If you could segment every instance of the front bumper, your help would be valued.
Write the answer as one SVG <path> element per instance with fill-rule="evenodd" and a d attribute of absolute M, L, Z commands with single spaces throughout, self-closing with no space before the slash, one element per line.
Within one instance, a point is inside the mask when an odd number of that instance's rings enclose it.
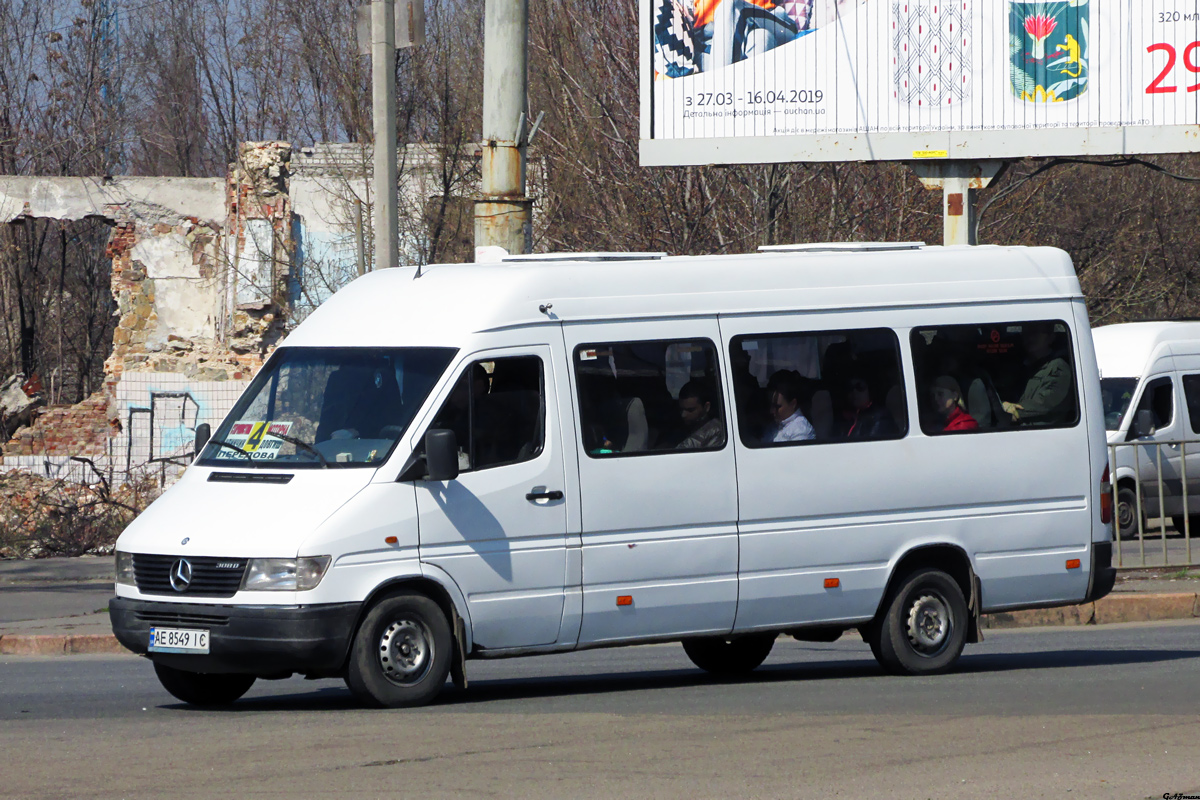
<path fill-rule="evenodd" d="M 156 662 L 182 670 L 205 673 L 239 673 L 274 677 L 290 673 L 324 676 L 338 675 L 343 668 L 361 609 L 361 602 L 307 606 L 244 606 L 159 602 L 116 597 L 110 601 L 109 610 L 114 633 L 123 646 L 136 653 L 147 655 L 150 627 L 205 629 L 210 632 L 210 654 L 148 654 Z"/>

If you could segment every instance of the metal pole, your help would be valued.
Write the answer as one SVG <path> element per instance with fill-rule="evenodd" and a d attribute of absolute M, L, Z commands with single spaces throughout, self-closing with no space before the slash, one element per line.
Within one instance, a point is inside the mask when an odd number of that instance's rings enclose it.
<path fill-rule="evenodd" d="M 359 198 L 355 197 L 354 201 L 355 213 L 354 225 L 355 224 L 356 254 L 357 272 L 359 276 L 364 275 L 367 270 L 365 251 L 365 247 L 363 223 L 362 202 Z"/>
<path fill-rule="evenodd" d="M 977 162 L 942 160 L 909 162 L 925 187 L 929 189 L 943 189 L 944 245 L 977 245 L 975 220 L 976 216 L 976 196 L 979 189 L 985 188 L 1004 171 L 1006 164 L 1001 161 L 983 161 Z"/>
<path fill-rule="evenodd" d="M 1186 555 L 1186 564 L 1190 566 L 1192 562 L 1191 555 L 1189 494 L 1186 461 L 1186 441 L 1181 441 L 1181 478 L 1183 497 L 1184 531 Z"/>
<path fill-rule="evenodd" d="M 481 197 L 476 201 L 474 229 L 477 261 L 483 254 L 480 248 L 500 248 L 507 254 L 528 253 L 532 247 L 531 202 L 526 196 L 527 71 L 528 0 L 485 0 L 482 173 Z"/>
<path fill-rule="evenodd" d="M 1156 446 L 1156 452 L 1158 483 L 1158 490 L 1160 521 L 1160 533 L 1162 545 L 1163 567 L 1167 566 L 1168 559 L 1165 506 L 1164 499 L 1164 479 L 1162 467 L 1162 451 L 1163 443 L 1159 442 Z"/>
<path fill-rule="evenodd" d="M 383 269 L 397 266 L 399 258 L 398 239 L 398 208 L 397 187 L 398 179 L 395 70 L 396 61 L 394 0 L 371 0 L 372 101 L 374 137 L 373 160 L 373 180 L 375 192 L 374 221 L 375 251 L 375 269 Z"/>
<path fill-rule="evenodd" d="M 1117 554 L 1117 568 L 1123 567 L 1123 554 L 1120 518 L 1119 489 L 1115 474 L 1110 472 L 1111 481 L 1110 486 L 1112 497 L 1114 536 Z M 1109 465 L 1117 464 L 1117 445 L 1109 445 Z"/>

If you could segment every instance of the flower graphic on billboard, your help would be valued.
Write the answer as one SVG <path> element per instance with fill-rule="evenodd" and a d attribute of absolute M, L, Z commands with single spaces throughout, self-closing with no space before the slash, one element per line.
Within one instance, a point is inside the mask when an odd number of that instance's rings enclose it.
<path fill-rule="evenodd" d="M 1010 4 L 1009 24 L 1010 40 L 1010 70 L 1012 90 L 1017 97 L 1027 102 L 1052 103 L 1075 99 L 1087 91 L 1089 83 L 1089 0 L 1060 0 L 1056 2 L 1018 2 L 1014 0 Z"/>

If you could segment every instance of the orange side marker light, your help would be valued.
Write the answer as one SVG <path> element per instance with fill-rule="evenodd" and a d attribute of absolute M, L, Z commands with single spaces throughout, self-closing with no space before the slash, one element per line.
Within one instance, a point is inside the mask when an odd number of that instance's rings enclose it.
<path fill-rule="evenodd" d="M 633 606 L 633 599 L 631 595 L 622 595 L 617 597 L 616 602 L 616 606 Z"/>
<path fill-rule="evenodd" d="M 385 543 L 390 545 L 394 545 L 398 543 L 398 538 L 395 536 L 389 536 L 385 538 Z"/>
<path fill-rule="evenodd" d="M 1073 569 L 1079 569 L 1081 566 L 1081 559 L 1070 559 L 1066 561 L 1066 567 L 1068 570 Z"/>
<path fill-rule="evenodd" d="M 824 588 L 829 589 L 836 588 L 840 587 L 840 578 L 826 578 L 824 581 Z"/>

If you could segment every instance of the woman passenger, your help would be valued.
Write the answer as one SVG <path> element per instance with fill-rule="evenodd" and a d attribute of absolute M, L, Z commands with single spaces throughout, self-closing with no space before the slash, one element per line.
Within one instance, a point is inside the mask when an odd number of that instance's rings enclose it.
<path fill-rule="evenodd" d="M 773 443 L 810 440 L 815 439 L 815 431 L 800 409 L 800 400 L 802 392 L 802 380 L 800 374 L 790 371 L 781 371 L 772 376 L 769 386 L 769 409 L 773 423 L 768 429 L 763 443 Z"/>
<path fill-rule="evenodd" d="M 978 430 L 979 426 L 977 422 L 964 408 L 961 391 L 956 380 L 949 376 L 943 375 L 935 379 L 930 388 L 930 393 L 937 424 L 941 425 L 941 432 L 952 432 Z"/>

